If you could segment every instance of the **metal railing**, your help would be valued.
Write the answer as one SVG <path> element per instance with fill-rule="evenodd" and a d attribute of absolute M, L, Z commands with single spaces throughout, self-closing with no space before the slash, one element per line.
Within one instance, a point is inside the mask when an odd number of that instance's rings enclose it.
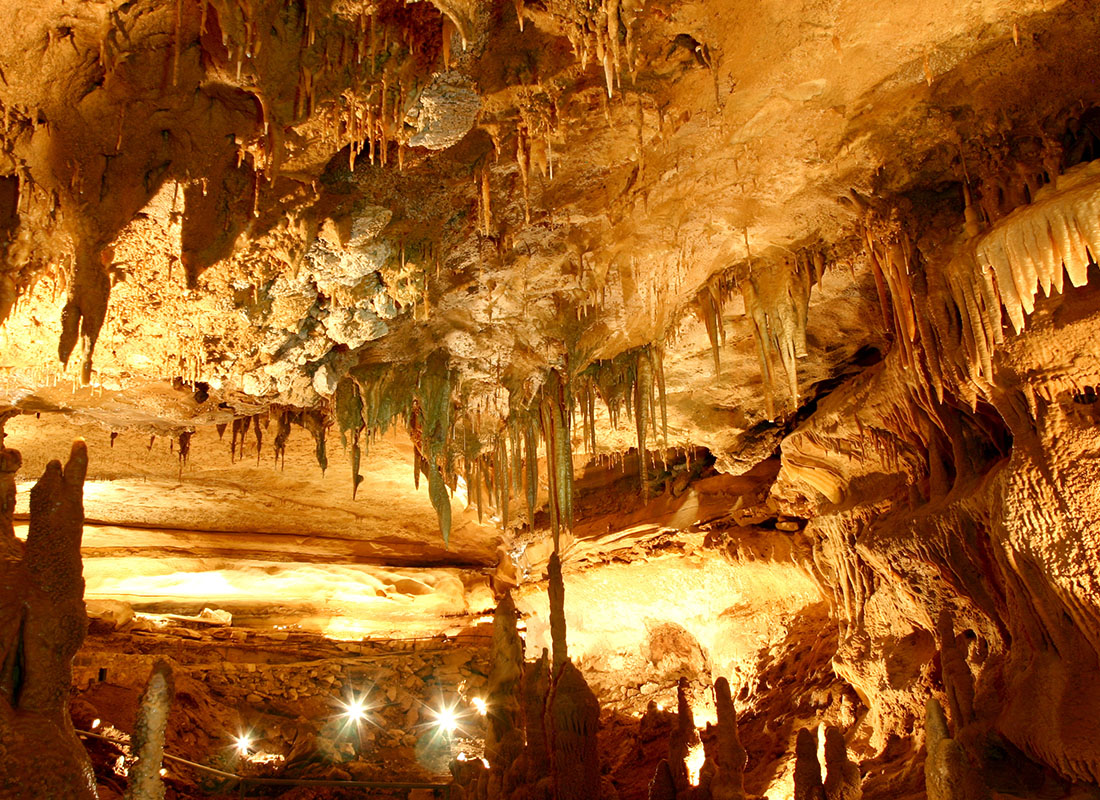
<path fill-rule="evenodd" d="M 438 797 L 450 800 L 452 783 L 397 782 L 315 779 L 267 778 L 236 774 L 194 762 L 165 752 L 163 756 L 165 760 L 181 764 L 204 773 L 230 781 L 237 786 L 239 797 L 246 797 L 249 787 L 272 786 L 281 786 L 287 788 L 304 786 L 342 788 L 361 788 L 408 792 L 415 790 L 426 790 L 435 792 Z M 106 741 L 117 746 L 123 743 L 114 738 L 88 731 L 76 729 L 78 736 Z"/>

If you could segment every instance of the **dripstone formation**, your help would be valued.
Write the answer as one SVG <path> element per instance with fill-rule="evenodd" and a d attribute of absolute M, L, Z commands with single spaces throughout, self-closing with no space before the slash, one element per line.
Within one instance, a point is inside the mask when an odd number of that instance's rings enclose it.
<path fill-rule="evenodd" d="M 84 609 L 80 546 L 83 521 L 82 492 L 89 459 L 84 442 L 75 442 L 64 468 L 59 461 L 51 461 L 31 491 L 29 529 L 25 543 L 15 538 L 12 519 L 15 496 L 14 476 L 20 465 L 20 453 L 4 446 L 0 428 L 0 586 L 0 725 L 0 797 L 12 800 L 19 798 L 97 798 L 92 766 L 75 732 L 68 712 L 72 659 L 84 639 L 87 623 Z"/>
<path fill-rule="evenodd" d="M 0 0 L 0 402 L 0 795 L 15 797 L 207 799 L 244 776 L 318 784 L 263 783 L 272 795 L 341 794 L 339 783 L 400 783 L 396 796 L 453 781 L 453 796 L 491 800 L 921 800 L 926 797 L 1086 800 L 1100 794 L 1100 14 L 1086 0 Z M 159 768 L 164 753 L 216 770 Z M 64 466 L 56 444 L 80 439 Z M 81 744 L 69 716 L 97 734 Z"/>

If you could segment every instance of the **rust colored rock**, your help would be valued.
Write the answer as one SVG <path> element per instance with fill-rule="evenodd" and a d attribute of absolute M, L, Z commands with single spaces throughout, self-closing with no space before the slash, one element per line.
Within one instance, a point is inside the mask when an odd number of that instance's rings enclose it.
<path fill-rule="evenodd" d="M 687 698 L 688 683 L 686 678 L 681 677 L 678 682 L 677 691 L 677 722 L 669 736 L 669 745 L 668 766 L 677 792 L 686 792 L 690 786 L 686 760 L 691 746 L 698 742 L 698 734 L 695 728 L 692 711 Z"/>
<path fill-rule="evenodd" d="M 936 698 L 928 698 L 926 709 L 926 741 L 925 780 L 928 800 L 989 800 L 990 794 L 981 777 L 970 762 L 961 745 L 950 736 L 942 706 Z"/>
<path fill-rule="evenodd" d="M 825 742 L 826 777 L 824 783 L 826 800 L 861 800 L 862 795 L 860 767 L 849 759 L 843 734 L 838 728 L 831 726 L 826 729 Z"/>
<path fill-rule="evenodd" d="M 82 493 L 87 467 L 87 452 L 83 442 L 75 442 L 65 468 L 57 461 L 50 462 L 31 492 L 29 532 L 22 560 L 11 558 L 14 547 L 0 553 L 0 800 L 33 800 L 49 798 L 88 800 L 97 796 L 91 764 L 73 728 L 68 711 L 73 656 L 82 643 L 86 631 L 80 546 L 83 523 Z M 18 453 L 0 449 L 0 465 L 18 464 Z M 7 530 L 11 520 L 8 504 L 0 515 Z"/>
<path fill-rule="evenodd" d="M 735 708 L 733 704 L 729 683 L 725 678 L 719 678 L 715 684 L 715 689 L 717 716 L 716 739 L 713 759 L 715 770 L 710 783 L 710 791 L 714 800 L 741 800 L 745 797 L 744 778 L 747 755 L 740 741 Z"/>
<path fill-rule="evenodd" d="M 550 556 L 548 568 L 548 585 L 550 616 L 550 624 L 552 647 L 552 674 L 556 677 L 563 664 L 568 660 L 566 637 L 566 624 L 564 606 L 565 598 L 561 563 L 558 553 L 554 552 Z"/>
<path fill-rule="evenodd" d="M 556 800 L 599 800 L 600 768 L 597 741 L 600 709 L 597 699 L 580 672 L 571 662 L 566 661 L 555 679 L 549 706 L 549 725 L 551 732 L 552 765 Z"/>
<path fill-rule="evenodd" d="M 130 771 L 130 783 L 123 800 L 164 800 L 165 786 L 160 774 L 163 761 L 164 745 L 169 713 L 174 691 L 171 667 L 164 661 L 157 661 L 141 699 L 130 748 L 138 759 Z"/>
<path fill-rule="evenodd" d="M 794 788 L 794 800 L 824 800 L 825 794 L 817 752 L 818 744 L 816 735 L 808 729 L 800 729 L 797 735 L 795 753 Z"/>
<path fill-rule="evenodd" d="M 534 784 L 549 773 L 549 757 L 547 737 L 545 726 L 547 697 L 549 689 L 549 653 L 544 649 L 541 658 L 526 665 L 523 682 L 523 718 L 526 735 L 527 780 L 528 784 Z"/>
<path fill-rule="evenodd" d="M 960 645 L 955 634 L 953 620 L 949 610 L 945 607 L 940 614 L 937 625 L 937 632 L 940 642 L 940 653 L 944 687 L 946 691 L 951 717 L 957 729 L 961 729 L 972 721 L 975 689 L 973 676 L 966 660 L 965 650 Z"/>
<path fill-rule="evenodd" d="M 505 594 L 496 609 L 494 618 L 491 663 L 486 701 L 487 706 L 488 724 L 485 746 L 486 757 L 494 768 L 505 770 L 510 766 L 511 758 L 506 763 L 500 758 L 502 745 L 512 732 L 521 730 L 522 721 L 521 698 L 521 685 L 523 673 L 523 646 L 517 630 L 517 612 L 510 594 Z"/>
<path fill-rule="evenodd" d="M 654 776 L 649 786 L 648 800 L 677 800 L 678 791 L 675 784 L 672 770 L 667 760 L 660 760 Z"/>

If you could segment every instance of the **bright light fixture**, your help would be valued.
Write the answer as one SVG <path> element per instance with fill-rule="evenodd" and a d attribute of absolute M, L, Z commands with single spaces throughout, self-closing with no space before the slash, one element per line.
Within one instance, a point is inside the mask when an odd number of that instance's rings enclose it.
<path fill-rule="evenodd" d="M 441 731 L 449 735 L 455 732 L 458 727 L 458 718 L 453 707 L 444 707 L 435 712 L 436 720 L 436 724 Z"/>
<path fill-rule="evenodd" d="M 97 729 L 101 724 L 101 719 L 97 718 L 92 721 L 91 726 L 93 730 Z"/>
<path fill-rule="evenodd" d="M 235 738 L 235 747 L 239 755 L 243 756 L 247 755 L 252 745 L 252 741 L 248 734 L 242 734 Z"/>
<path fill-rule="evenodd" d="M 349 722 L 359 723 L 367 718 L 367 704 L 364 697 L 354 696 L 343 704 L 344 710 L 343 714 Z"/>
<path fill-rule="evenodd" d="M 478 714 L 485 717 L 487 713 L 487 704 L 485 699 L 480 697 L 474 697 L 471 701 L 477 711 Z"/>

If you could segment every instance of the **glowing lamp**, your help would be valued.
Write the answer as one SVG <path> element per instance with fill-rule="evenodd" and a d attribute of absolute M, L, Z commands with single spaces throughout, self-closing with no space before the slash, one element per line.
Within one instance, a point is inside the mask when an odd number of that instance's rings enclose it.
<path fill-rule="evenodd" d="M 361 697 L 353 697 L 348 702 L 343 704 L 344 708 L 344 715 L 350 723 L 357 723 L 366 719 L 367 715 L 367 705 L 365 699 Z"/>
<path fill-rule="evenodd" d="M 93 730 L 97 729 L 101 724 L 101 719 L 97 718 L 92 721 L 91 726 Z"/>
<path fill-rule="evenodd" d="M 236 737 L 234 745 L 239 755 L 244 756 L 248 754 L 252 744 L 251 738 L 246 734 L 242 734 Z"/>
<path fill-rule="evenodd" d="M 441 731 L 449 735 L 455 732 L 458 727 L 458 719 L 453 707 L 445 707 L 436 712 L 436 724 Z"/>
<path fill-rule="evenodd" d="M 483 716 L 487 716 L 487 704 L 485 699 L 480 697 L 474 697 L 471 701 L 479 715 Z"/>

